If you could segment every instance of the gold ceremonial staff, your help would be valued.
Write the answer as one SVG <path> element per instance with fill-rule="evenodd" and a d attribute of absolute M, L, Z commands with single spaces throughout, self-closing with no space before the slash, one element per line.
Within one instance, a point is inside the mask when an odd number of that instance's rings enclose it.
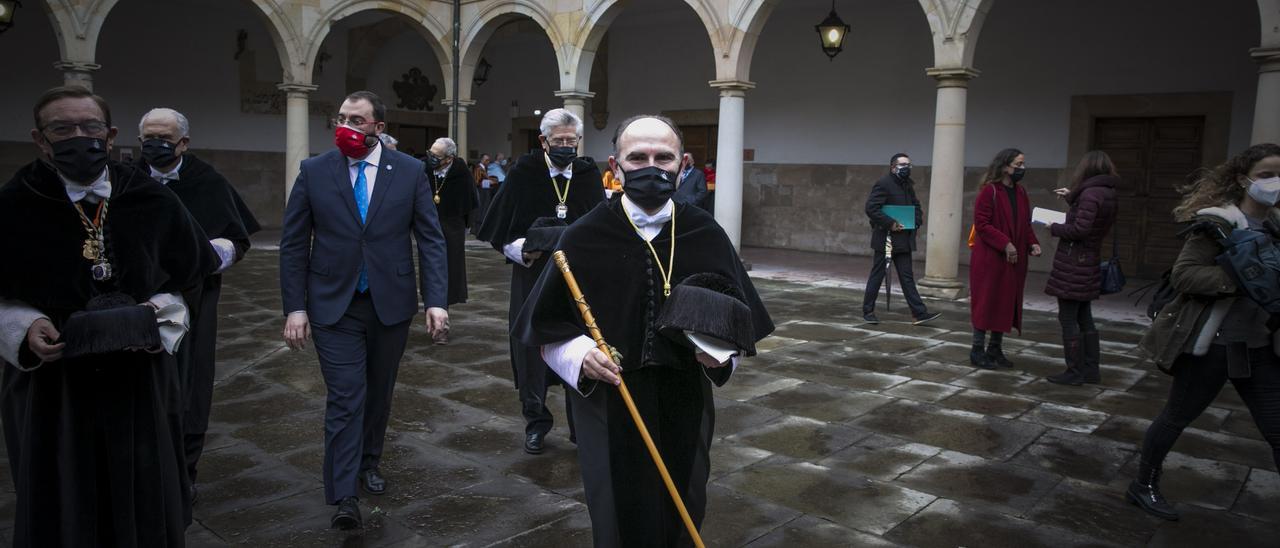
<path fill-rule="evenodd" d="M 644 423 L 620 374 L 618 389 L 644 442 L 691 537 L 698 548 L 706 548 L 694 524 Z M 560 270 L 589 332 L 599 350 L 616 361 L 620 361 L 620 357 L 604 340 L 589 306 L 576 281 L 563 251 L 554 251 L 553 259 Z"/>

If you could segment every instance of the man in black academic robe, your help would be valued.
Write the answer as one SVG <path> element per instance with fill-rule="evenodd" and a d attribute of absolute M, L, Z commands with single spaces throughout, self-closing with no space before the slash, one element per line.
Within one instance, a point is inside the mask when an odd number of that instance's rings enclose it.
<path fill-rule="evenodd" d="M 115 132 L 106 102 L 79 86 L 50 89 L 37 104 L 33 139 L 44 156 L 22 168 L 0 191 L 0 231 L 13 236 L 0 239 L 0 256 L 10 261 L 0 272 L 0 346 L 6 362 L 2 393 L 4 434 L 18 499 L 13 534 L 14 546 L 182 546 L 190 512 L 183 452 L 179 384 L 171 352 L 175 340 L 167 337 L 164 351 L 123 350 L 63 359 L 62 329 L 72 313 L 84 310 L 91 297 L 119 292 L 138 303 L 162 309 L 184 309 L 179 293 L 200 283 L 217 265 L 217 257 L 204 234 L 174 194 L 136 168 L 106 161 Z M 87 225 L 96 222 L 106 229 L 98 254 Z"/>
<path fill-rule="evenodd" d="M 555 109 L 546 113 L 542 122 L 543 134 L 540 138 L 544 151 L 523 155 L 510 171 L 491 204 L 479 233 L 479 239 L 488 242 L 513 264 L 510 296 L 509 319 L 512 325 L 539 274 L 547 264 L 549 257 L 539 252 L 529 253 L 523 250 L 528 229 L 537 218 L 550 217 L 571 224 L 602 201 L 601 174 L 592 159 L 575 157 L 582 130 L 582 121 L 565 109 Z M 524 446 L 526 453 L 537 454 L 542 453 L 544 438 L 553 426 L 553 416 L 545 404 L 548 384 L 559 384 L 558 378 L 548 369 L 537 347 L 523 344 L 513 338 L 510 342 L 511 362 L 526 424 Z M 572 438 L 573 422 L 570 416 L 569 421 Z"/>
<path fill-rule="evenodd" d="M 466 230 L 470 223 L 469 217 L 479 204 L 478 192 L 470 170 L 465 162 L 457 157 L 457 145 L 449 138 L 439 138 L 431 147 L 426 159 L 433 197 L 446 243 L 448 270 L 448 304 L 466 303 L 468 296 L 465 255 Z M 439 345 L 447 342 L 447 335 L 436 340 Z"/>
<path fill-rule="evenodd" d="M 700 525 L 705 512 L 710 445 L 715 427 L 711 376 L 722 385 L 734 365 L 716 361 L 659 333 L 655 322 L 666 300 L 665 289 L 694 274 L 712 273 L 725 277 L 739 288 L 751 313 L 755 341 L 771 333 L 774 327 L 730 240 L 710 215 L 700 209 L 672 201 L 681 144 L 672 122 L 648 116 L 622 122 L 610 164 L 624 184 L 624 195 L 598 207 L 570 226 L 558 242 L 605 340 L 623 356 L 617 365 L 595 348 L 558 268 L 544 269 L 516 321 L 512 331 L 522 344 L 541 347 L 551 366 L 575 389 L 568 391 L 577 430 L 579 456 L 595 546 L 669 546 L 690 543 L 679 516 L 617 390 L 607 385 L 622 376 L 695 524 Z M 661 180 L 667 190 L 655 190 Z"/>
<path fill-rule="evenodd" d="M 190 309 L 190 330 L 178 354 L 179 373 L 182 380 L 184 443 L 193 502 L 196 496 L 197 465 L 203 450 L 211 409 L 216 360 L 217 322 L 217 305 L 220 297 L 222 273 L 244 257 L 250 246 L 250 236 L 261 228 L 255 217 L 229 182 L 210 165 L 189 152 L 189 122 L 180 112 L 159 107 L 147 113 L 140 123 L 141 156 L 138 167 L 175 192 L 210 239 L 210 244 L 219 255 L 220 263 L 216 274 L 206 277 L 202 284 L 183 295 Z"/>

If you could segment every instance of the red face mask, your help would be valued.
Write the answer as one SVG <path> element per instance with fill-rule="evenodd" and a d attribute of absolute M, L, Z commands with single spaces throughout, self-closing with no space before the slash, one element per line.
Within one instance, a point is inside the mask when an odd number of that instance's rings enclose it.
<path fill-rule="evenodd" d="M 353 159 L 365 157 L 370 152 L 370 147 L 366 144 L 367 134 L 344 125 L 340 125 L 335 130 L 335 144 L 340 151 L 346 156 Z"/>

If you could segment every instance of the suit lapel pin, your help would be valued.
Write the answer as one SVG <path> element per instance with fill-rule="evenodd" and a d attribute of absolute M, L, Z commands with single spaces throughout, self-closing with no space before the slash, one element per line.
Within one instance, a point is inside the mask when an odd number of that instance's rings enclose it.
<path fill-rule="evenodd" d="M 391 171 L 393 168 L 393 166 L 389 164 L 386 166 L 386 170 L 389 171 Z"/>

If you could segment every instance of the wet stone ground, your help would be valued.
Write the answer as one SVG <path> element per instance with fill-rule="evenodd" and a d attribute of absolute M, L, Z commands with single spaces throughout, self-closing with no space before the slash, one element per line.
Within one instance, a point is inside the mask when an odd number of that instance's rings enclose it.
<path fill-rule="evenodd" d="M 1165 490 L 1184 514 L 1179 524 L 1146 516 L 1123 500 L 1123 490 L 1136 467 L 1138 442 L 1167 395 L 1169 379 L 1133 355 L 1143 325 L 1104 323 L 1103 385 L 1072 388 L 1048 384 L 1042 377 L 1062 369 L 1057 324 L 1050 314 L 1029 312 L 1025 333 L 1005 340 L 1013 371 L 978 371 L 967 365 L 969 330 L 967 304 L 929 301 L 944 317 L 926 327 L 911 327 L 899 296 L 881 325 L 865 325 L 857 312 L 860 293 L 827 286 L 758 279 L 756 283 L 779 329 L 717 394 L 717 420 L 705 537 L 708 546 L 1276 546 L 1280 535 L 1280 476 L 1245 407 L 1230 386 L 1181 439 L 1168 461 Z M 488 248 L 469 242 L 470 302 L 452 308 L 452 343 L 436 347 L 416 325 L 400 368 L 383 468 L 391 484 L 387 495 L 363 498 L 364 531 L 340 532 L 327 528 L 333 508 L 323 503 L 321 478 L 324 389 L 314 352 L 289 352 L 279 340 L 281 325 L 275 251 L 256 251 L 227 275 L 221 305 L 217 384 L 209 440 L 200 475 L 200 500 L 187 538 L 191 546 L 551 546 L 589 546 L 590 530 L 575 453 L 563 422 L 563 392 L 554 388 L 549 399 L 558 422 L 545 455 L 529 456 L 521 450 L 522 423 L 507 356 L 506 332 L 508 267 Z M 7 545 L 15 500 L 6 464 L 0 480 L 0 541 Z"/>

